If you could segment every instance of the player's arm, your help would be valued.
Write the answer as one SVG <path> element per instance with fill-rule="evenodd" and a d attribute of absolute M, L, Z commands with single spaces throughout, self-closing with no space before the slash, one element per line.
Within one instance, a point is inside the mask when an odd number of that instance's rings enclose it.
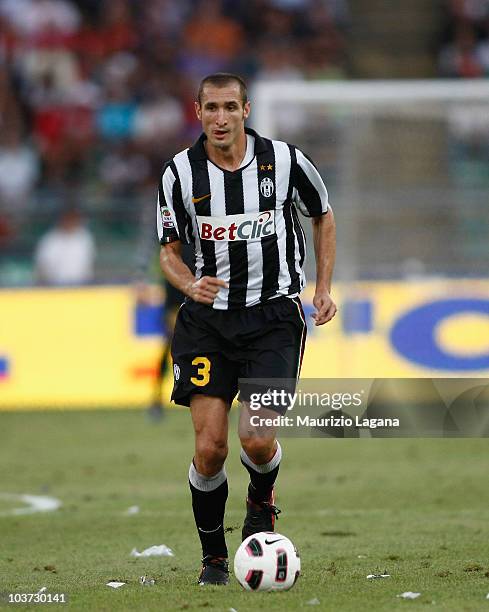
<path fill-rule="evenodd" d="M 206 304 L 212 304 L 218 292 L 221 287 L 228 287 L 224 280 L 213 277 L 205 276 L 197 280 L 189 268 L 182 259 L 181 254 L 181 244 L 180 240 L 175 240 L 161 245 L 160 258 L 160 263 L 162 271 L 169 282 L 187 296 L 191 297 L 194 301 Z"/>
<path fill-rule="evenodd" d="M 211 305 L 221 287 L 227 287 L 225 281 L 212 277 L 205 276 L 197 280 L 191 270 L 184 262 L 181 255 L 181 243 L 189 244 L 191 240 L 191 223 L 183 201 L 182 188 L 176 167 L 173 162 L 169 162 L 164 169 L 158 192 L 157 211 L 157 228 L 159 240 L 161 245 L 160 258 L 161 269 L 169 282 L 183 293 L 198 302 Z"/>
<path fill-rule="evenodd" d="M 336 253 L 336 232 L 334 216 L 331 208 L 326 214 L 312 219 L 313 236 L 316 265 L 316 288 L 313 303 L 317 311 L 312 315 L 315 320 L 315 325 L 321 325 L 327 322 L 333 318 L 337 309 L 335 304 L 331 297 L 331 285 Z"/>
<path fill-rule="evenodd" d="M 336 233 L 334 216 L 328 200 L 328 192 L 318 171 L 311 160 L 298 149 L 295 149 L 294 180 L 294 200 L 301 213 L 312 218 L 313 235 L 316 264 L 316 288 L 313 301 L 316 311 L 312 316 L 315 320 L 315 325 L 322 325 L 333 318 L 337 309 L 335 304 L 331 297 L 331 285 L 336 253 Z"/>

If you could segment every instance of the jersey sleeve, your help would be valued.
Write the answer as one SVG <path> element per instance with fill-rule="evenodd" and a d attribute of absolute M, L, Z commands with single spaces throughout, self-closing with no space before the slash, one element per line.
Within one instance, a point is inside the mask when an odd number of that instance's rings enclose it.
<path fill-rule="evenodd" d="M 327 189 L 317 169 L 311 160 L 304 153 L 295 147 L 295 160 L 293 160 L 293 187 L 292 198 L 296 205 L 303 215 L 310 217 L 318 217 L 327 213 L 331 208 L 329 202 Z"/>
<path fill-rule="evenodd" d="M 157 231 L 160 244 L 166 244 L 178 240 L 185 244 L 191 243 L 191 223 L 190 218 L 184 206 L 180 181 L 177 170 L 173 162 L 168 162 L 165 166 L 159 185 L 157 203 Z"/>

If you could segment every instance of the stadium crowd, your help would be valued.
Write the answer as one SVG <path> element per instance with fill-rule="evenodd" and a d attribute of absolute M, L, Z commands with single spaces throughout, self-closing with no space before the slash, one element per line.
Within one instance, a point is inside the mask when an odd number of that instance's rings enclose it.
<path fill-rule="evenodd" d="M 88 188 L 103 194 L 103 208 L 115 207 L 118 196 L 129 198 L 147 187 L 153 190 L 164 160 L 193 140 L 199 129 L 192 110 L 196 87 L 202 75 L 216 71 L 236 71 L 250 80 L 340 78 L 345 72 L 345 29 L 348 19 L 347 0 L 146 0 L 142 3 L 132 0 L 0 0 L 0 98 L 1 118 L 0 159 L 0 245 L 11 243 L 28 211 L 39 206 L 54 210 L 67 202 L 80 206 L 80 193 Z"/>
<path fill-rule="evenodd" d="M 442 76 L 454 78 L 479 78 L 489 76 L 489 0 L 447 0 L 445 8 L 445 24 L 439 56 L 439 69 Z"/>

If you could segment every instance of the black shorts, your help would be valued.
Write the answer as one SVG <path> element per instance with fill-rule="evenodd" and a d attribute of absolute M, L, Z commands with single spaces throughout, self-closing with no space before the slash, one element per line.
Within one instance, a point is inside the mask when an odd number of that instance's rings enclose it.
<path fill-rule="evenodd" d="M 300 371 L 306 338 L 306 321 L 299 298 L 280 297 L 256 306 L 234 310 L 216 310 L 206 305 L 187 300 L 180 309 L 176 322 L 172 345 L 172 354 L 174 366 L 174 386 L 171 399 L 181 405 L 190 406 L 190 397 L 196 393 L 222 398 L 231 404 L 238 391 L 238 379 L 260 378 L 265 379 L 297 379 Z"/>
<path fill-rule="evenodd" d="M 165 291 L 165 309 L 171 310 L 179 308 L 185 300 L 185 294 L 184 294 L 173 286 L 170 282 L 165 279 L 164 285 Z"/>

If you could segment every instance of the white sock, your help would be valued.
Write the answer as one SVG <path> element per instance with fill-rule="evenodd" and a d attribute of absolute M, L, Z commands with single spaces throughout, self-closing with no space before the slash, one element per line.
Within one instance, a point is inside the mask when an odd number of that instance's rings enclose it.
<path fill-rule="evenodd" d="M 197 489 L 204 492 L 209 492 L 216 489 L 227 480 L 227 476 L 224 466 L 217 474 L 209 477 L 203 475 L 198 472 L 192 460 L 189 470 L 189 482 Z"/>
<path fill-rule="evenodd" d="M 280 444 L 277 439 L 277 448 L 275 454 L 269 462 L 265 464 L 257 464 L 252 461 L 242 448 L 240 454 L 242 462 L 252 469 L 259 473 L 264 474 L 270 472 L 276 468 L 279 464 L 281 460 L 282 456 L 282 450 Z"/>

